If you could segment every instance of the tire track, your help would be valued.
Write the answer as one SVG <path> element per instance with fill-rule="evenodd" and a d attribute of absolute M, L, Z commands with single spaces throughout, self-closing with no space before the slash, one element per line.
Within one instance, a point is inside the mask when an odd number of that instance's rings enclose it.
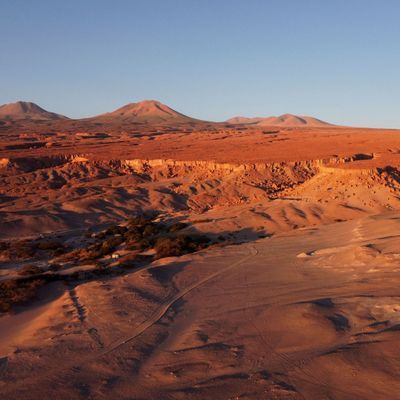
<path fill-rule="evenodd" d="M 194 283 L 175 295 L 158 310 L 148 319 L 144 321 L 138 326 L 137 331 L 130 336 L 116 343 L 102 353 L 100 357 L 110 353 L 115 350 L 128 343 L 140 335 L 160 320 L 166 315 L 170 308 L 174 306 L 175 304 L 189 293 L 222 274 L 240 265 L 259 253 L 254 247 L 250 247 L 250 252 L 251 254 L 225 268 L 214 273 Z"/>
<path fill-rule="evenodd" d="M 282 365 L 285 369 L 290 370 L 298 369 L 298 376 L 295 378 L 312 385 L 324 388 L 326 392 L 325 394 L 329 397 L 329 392 L 336 392 L 348 396 L 354 396 L 354 394 L 334 386 L 330 384 L 325 380 L 318 379 L 313 372 L 307 365 L 307 363 L 310 359 L 323 353 L 321 350 L 316 350 L 306 358 L 294 358 L 288 353 L 276 351 L 274 347 L 267 338 L 265 334 L 260 331 L 253 318 L 246 317 L 246 320 L 255 328 L 256 336 L 261 344 L 282 363 Z M 353 236 L 356 236 L 356 240 L 361 240 L 363 237 L 360 231 L 361 225 L 360 221 L 357 221 L 357 226 L 352 231 Z M 250 290 L 246 274 L 244 280 L 244 284 L 247 289 L 247 298 L 250 299 Z M 254 360 L 253 364 L 254 372 L 257 372 L 261 364 L 260 360 Z M 345 341 L 352 335 L 348 335 L 343 339 L 336 343 L 332 343 L 332 347 L 340 346 L 344 340 Z M 246 299 L 246 306 L 243 311 L 245 315 L 247 310 L 251 308 L 248 301 Z M 303 395 L 298 390 L 297 393 L 301 398 L 305 399 Z M 268 305 L 279 305 L 279 303 L 272 303 Z M 330 287 L 335 287 L 338 285 L 331 285 Z M 304 289 L 297 291 L 300 292 L 304 291 Z"/>
<path fill-rule="evenodd" d="M 19 393 L 19 389 L 28 390 L 29 386 L 35 385 L 39 382 L 48 379 L 53 379 L 59 374 L 69 370 L 78 370 L 85 365 L 95 361 L 119 349 L 144 333 L 148 329 L 160 321 L 175 304 L 188 294 L 203 285 L 224 273 L 239 266 L 255 256 L 257 252 L 254 247 L 250 247 L 250 254 L 244 257 L 225 268 L 219 270 L 194 283 L 170 298 L 157 310 L 148 318 L 139 324 L 130 335 L 121 338 L 112 344 L 98 352 L 81 357 L 80 360 L 67 363 L 61 366 L 33 379 L 27 378 L 25 380 L 20 380 L 16 383 L 2 388 L 2 395 L 15 393 Z M 157 268 L 158 266 L 146 266 L 133 272 L 136 273 L 153 268 Z M 18 394 L 16 398 L 21 398 Z"/>

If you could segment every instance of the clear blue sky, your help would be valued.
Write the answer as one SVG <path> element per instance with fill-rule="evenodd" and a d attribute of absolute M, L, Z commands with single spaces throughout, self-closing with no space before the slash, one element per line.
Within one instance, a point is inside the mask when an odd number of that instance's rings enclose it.
<path fill-rule="evenodd" d="M 400 127 L 400 1 L 390 0 L 125 0 L 0 0 L 0 104 L 20 100 L 32 100 L 47 109 L 73 117 L 88 116 L 112 110 L 126 103 L 147 99 L 157 99 L 186 114 L 202 119 L 223 120 L 235 115 L 262 116 L 290 113 L 311 115 L 336 123 L 367 126 Z"/>

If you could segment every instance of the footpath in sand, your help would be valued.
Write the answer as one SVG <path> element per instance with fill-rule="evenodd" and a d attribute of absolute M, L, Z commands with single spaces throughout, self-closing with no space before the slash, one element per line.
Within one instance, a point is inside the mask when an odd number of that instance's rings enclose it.
<path fill-rule="evenodd" d="M 144 270 L 119 277 L 87 283 L 61 293 L 40 309 L 43 317 L 35 316 L 35 330 L 21 323 L 24 313 L 30 319 L 29 311 L 18 313 L 17 340 L 8 346 L 2 341 L 2 361 L 0 390 L 4 399 L 31 399 L 45 397 L 61 399 L 82 398 L 115 399 L 206 399 L 394 399 L 399 392 L 400 268 L 400 214 L 393 212 L 350 221 L 300 229 L 236 246 L 204 251 L 177 259 L 165 259 Z M 12 324 L 11 319 L 0 322 Z"/>
<path fill-rule="evenodd" d="M 124 222 L 137 213 L 156 211 L 163 217 L 186 222 L 193 232 L 223 238 L 221 242 L 244 241 L 239 245 L 214 247 L 177 258 L 165 258 L 117 276 L 102 276 L 97 279 L 48 283 L 40 294 L 40 300 L 18 308 L 16 313 L 0 316 L 0 398 L 6 400 L 69 399 L 194 399 L 241 399 L 373 400 L 400 399 L 400 288 L 400 246 L 399 179 L 400 139 L 398 131 L 343 128 L 288 129 L 241 129 L 209 127 L 138 132 L 121 132 L 121 127 L 104 135 L 90 134 L 98 132 L 99 126 L 77 132 L 75 128 L 39 132 L 35 123 L 28 131 L 9 130 L 0 137 L 0 238 L 7 241 L 46 234 L 74 239 L 80 230 Z M 23 263 L 3 259 L 0 278 L 14 276 Z M 73 268 L 84 268 L 78 262 Z"/>

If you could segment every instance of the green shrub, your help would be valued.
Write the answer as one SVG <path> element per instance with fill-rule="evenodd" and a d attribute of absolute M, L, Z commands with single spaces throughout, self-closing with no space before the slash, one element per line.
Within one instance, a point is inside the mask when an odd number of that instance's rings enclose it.
<path fill-rule="evenodd" d="M 3 241 L 5 242 L 0 242 L 0 252 L 4 251 L 9 249 L 11 245 L 10 242 L 7 242 Z"/>
<path fill-rule="evenodd" d="M 9 279 L 11 280 L 0 281 L 0 312 L 6 312 L 10 311 L 13 305 L 17 305 L 25 303 L 33 299 L 37 296 L 37 291 L 46 281 L 39 279 L 29 280 L 13 279 Z"/>
<path fill-rule="evenodd" d="M 128 228 L 124 226 L 123 226 L 116 225 L 109 228 L 105 231 L 106 236 L 111 235 L 116 235 L 118 234 L 123 235 L 127 232 Z"/>
<path fill-rule="evenodd" d="M 118 246 L 122 243 L 124 242 L 124 238 L 121 236 L 114 236 L 102 242 L 101 246 L 101 250 L 104 255 L 108 254 L 111 252 Z"/>
<path fill-rule="evenodd" d="M 82 253 L 86 250 L 84 249 L 76 249 L 72 251 L 71 251 L 60 256 L 57 260 L 57 261 L 61 262 L 65 262 L 74 261 L 82 258 Z"/>
<path fill-rule="evenodd" d="M 141 240 L 142 240 L 142 236 L 141 232 L 137 231 L 129 231 L 125 236 L 125 237 L 128 242 L 137 242 Z"/>
<path fill-rule="evenodd" d="M 173 233 L 181 230 L 187 227 L 188 225 L 188 224 L 180 222 L 176 222 L 169 227 L 169 231 Z"/>
<path fill-rule="evenodd" d="M 114 236 L 107 239 L 102 242 L 98 243 L 92 245 L 87 248 L 79 250 L 78 252 L 73 255 L 74 258 L 80 260 L 80 261 L 93 260 L 104 257 L 104 256 L 109 254 L 113 252 L 121 243 L 125 241 L 124 237 L 120 236 Z"/>
<path fill-rule="evenodd" d="M 84 237 L 88 239 L 92 237 L 93 233 L 92 229 L 90 228 L 88 228 L 84 235 Z"/>
<path fill-rule="evenodd" d="M 25 266 L 18 271 L 18 275 L 23 276 L 28 276 L 40 274 L 44 271 L 42 269 L 34 265 L 28 265 L 26 266 Z"/>
<path fill-rule="evenodd" d="M 99 232 L 99 233 L 95 235 L 95 238 L 101 240 L 106 238 L 106 234 L 104 230 L 103 232 Z"/>
<path fill-rule="evenodd" d="M 148 223 L 150 224 L 147 224 L 143 227 L 142 236 L 143 237 L 147 238 L 152 237 L 160 233 L 160 227 L 157 225 L 153 223 Z"/>
<path fill-rule="evenodd" d="M 185 246 L 183 238 L 176 238 L 162 237 L 157 240 L 155 246 L 156 253 L 158 258 L 173 256 L 179 256 L 184 254 L 184 250 Z"/>
<path fill-rule="evenodd" d="M 27 259 L 35 257 L 36 251 L 32 243 L 28 241 L 24 240 L 25 241 L 19 241 L 15 243 L 12 244 L 9 250 L 10 254 L 9 255 L 14 258 L 21 259 Z"/>
<path fill-rule="evenodd" d="M 39 250 L 57 250 L 61 248 L 62 250 L 64 247 L 64 246 L 61 242 L 54 240 L 43 240 L 36 243 L 36 248 Z"/>
<path fill-rule="evenodd" d="M 61 255 L 66 253 L 68 251 L 67 248 L 63 247 L 62 247 L 55 249 L 53 252 L 53 256 L 56 257 L 61 256 Z"/>
<path fill-rule="evenodd" d="M 160 258 L 174 256 L 180 256 L 184 254 L 191 253 L 207 247 L 209 239 L 203 236 L 195 236 L 182 235 L 174 237 L 164 237 L 158 238 L 156 242 L 154 247 L 157 254 L 157 258 Z"/>
<path fill-rule="evenodd" d="M 151 240 L 147 239 L 143 239 L 138 242 L 137 243 L 140 250 L 145 250 L 153 246 L 155 242 Z"/>
<path fill-rule="evenodd" d="M 152 219 L 151 217 L 142 215 L 143 216 L 138 216 L 130 218 L 128 222 L 128 227 L 142 226 L 152 221 Z"/>
<path fill-rule="evenodd" d="M 55 264 L 52 264 L 48 265 L 48 270 L 50 271 L 54 271 L 52 272 L 60 270 L 63 267 L 59 264 L 53 263 Z"/>

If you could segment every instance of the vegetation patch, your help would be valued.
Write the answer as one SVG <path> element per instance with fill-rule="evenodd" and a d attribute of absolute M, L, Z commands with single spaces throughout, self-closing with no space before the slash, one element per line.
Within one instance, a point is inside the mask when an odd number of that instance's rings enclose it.
<path fill-rule="evenodd" d="M 190 253 L 198 251 L 205 248 L 210 244 L 210 240 L 204 236 L 198 236 L 180 235 L 178 236 L 166 237 L 162 237 L 158 238 L 156 242 L 154 247 L 158 258 L 168 257 L 173 256 L 179 256 Z"/>
<path fill-rule="evenodd" d="M 31 259 L 36 256 L 36 252 L 35 247 L 32 241 L 26 240 L 18 240 L 11 242 L 1 242 L 0 247 L 0 252 L 3 259 L 18 260 L 22 260 Z"/>
<path fill-rule="evenodd" d="M 9 279 L 11 280 L 0 281 L 0 312 L 7 312 L 11 310 L 12 306 L 24 304 L 33 299 L 37 297 L 37 292 L 40 287 L 44 285 L 45 280 L 39 279 L 28 280 L 18 279 Z"/>
<path fill-rule="evenodd" d="M 42 273 L 43 271 L 42 269 L 34 265 L 28 265 L 22 268 L 18 271 L 18 275 L 23 276 L 27 276 L 38 275 Z"/>
<path fill-rule="evenodd" d="M 0 281 L 0 312 L 7 312 L 15 305 L 23 304 L 35 298 L 37 293 L 37 289 L 47 282 L 60 281 L 77 281 L 90 280 L 105 276 L 111 276 L 120 274 L 127 270 L 149 264 L 156 259 L 193 253 L 209 246 L 213 243 L 204 235 L 188 234 L 183 231 L 188 227 L 187 223 L 156 220 L 150 216 L 139 216 L 129 220 L 126 225 L 113 225 L 98 233 L 88 231 L 77 242 L 80 247 L 70 250 L 60 240 L 49 239 L 26 240 L 13 242 L 0 242 L 0 252 L 6 252 L 16 259 L 26 259 L 55 257 L 44 269 L 32 264 L 24 266 L 18 270 L 19 278 Z M 87 268 L 77 269 L 76 267 L 86 262 L 94 265 Z M 69 273 L 67 271 L 71 266 L 75 268 Z M 70 263 L 66 266 L 59 263 Z"/>
<path fill-rule="evenodd" d="M 156 220 L 151 216 L 142 215 L 130 219 L 125 226 L 117 225 L 112 226 L 103 231 L 96 234 L 88 232 L 84 237 L 93 242 L 81 249 L 76 249 L 60 257 L 58 261 L 95 261 L 110 255 L 120 250 L 141 252 L 154 249 L 156 254 L 154 258 L 159 258 L 173 256 L 178 256 L 200 250 L 210 245 L 210 241 L 207 237 L 200 235 L 195 235 L 183 234 L 182 231 L 190 225 L 180 222 L 173 222 Z"/>
<path fill-rule="evenodd" d="M 8 241 L 0 242 L 0 253 L 3 259 L 16 260 L 23 260 L 32 259 L 41 255 L 54 256 L 58 256 L 66 252 L 67 248 L 60 241 L 52 239 L 37 240 L 26 240 Z"/>

